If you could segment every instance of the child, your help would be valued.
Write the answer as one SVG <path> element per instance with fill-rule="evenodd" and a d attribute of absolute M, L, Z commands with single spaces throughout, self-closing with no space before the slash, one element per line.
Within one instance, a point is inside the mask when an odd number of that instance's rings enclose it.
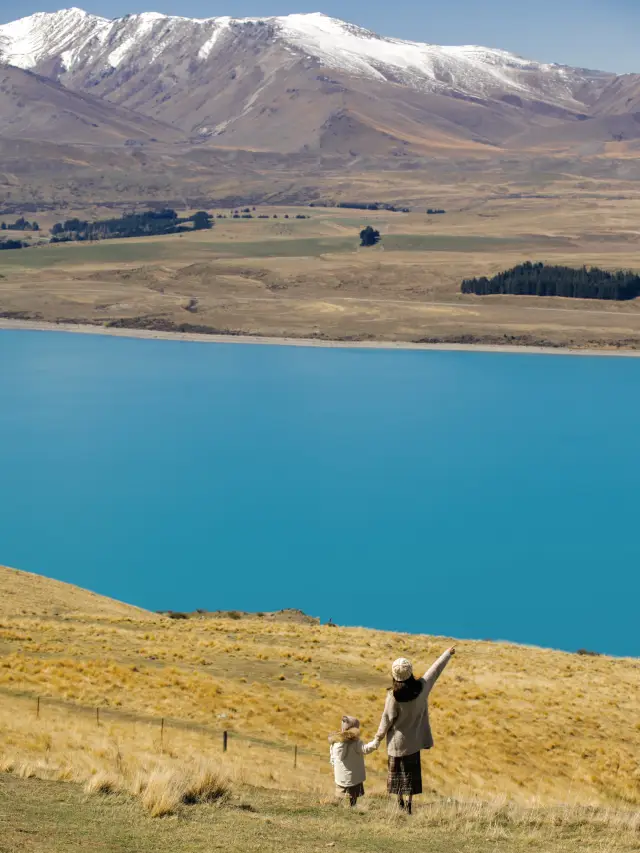
<path fill-rule="evenodd" d="M 330 748 L 330 762 L 334 769 L 337 798 L 349 796 L 351 808 L 356 806 L 358 798 L 364 795 L 364 783 L 366 775 L 364 756 L 376 750 L 379 743 L 373 742 L 364 744 L 360 738 L 360 724 L 357 718 L 344 715 L 341 722 L 341 731 L 329 736 Z"/>

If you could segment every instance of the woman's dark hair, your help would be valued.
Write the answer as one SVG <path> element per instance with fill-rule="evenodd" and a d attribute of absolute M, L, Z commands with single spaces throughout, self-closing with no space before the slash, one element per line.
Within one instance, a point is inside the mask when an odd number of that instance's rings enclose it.
<path fill-rule="evenodd" d="M 418 697 L 422 691 L 423 687 L 423 683 L 412 675 L 406 681 L 398 681 L 394 680 L 391 689 L 397 702 L 406 702 L 411 701 Z"/>

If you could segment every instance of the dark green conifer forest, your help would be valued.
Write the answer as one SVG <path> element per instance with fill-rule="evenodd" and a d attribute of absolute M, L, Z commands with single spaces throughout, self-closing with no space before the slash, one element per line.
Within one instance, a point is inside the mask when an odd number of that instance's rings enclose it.
<path fill-rule="evenodd" d="M 495 275 L 491 278 L 481 277 L 463 280 L 461 287 L 461 293 L 481 295 L 501 294 L 537 296 L 556 296 L 572 298 L 615 300 L 619 301 L 635 299 L 640 295 L 640 276 L 630 271 L 622 271 L 611 272 L 594 267 L 574 268 L 527 262 Z"/>

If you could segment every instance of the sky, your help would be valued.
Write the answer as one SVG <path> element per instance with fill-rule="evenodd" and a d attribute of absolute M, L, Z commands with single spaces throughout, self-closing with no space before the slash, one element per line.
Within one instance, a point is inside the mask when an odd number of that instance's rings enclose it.
<path fill-rule="evenodd" d="M 366 4 L 352 0 L 228 0 L 214 3 L 209 0 L 70 0 L 24 0 L 19 4 L 5 0 L 0 0 L 0 22 L 6 22 L 40 11 L 52 11 L 76 4 L 89 12 L 110 18 L 146 11 L 202 18 L 223 15 L 246 17 L 280 15 L 295 12 L 321 12 L 353 22 L 384 35 L 438 44 L 475 44 L 508 50 L 532 59 L 624 73 L 640 71 L 640 55 L 637 35 L 640 29 L 640 0 L 438 0 L 405 0 L 400 4 L 375 0 Z"/>

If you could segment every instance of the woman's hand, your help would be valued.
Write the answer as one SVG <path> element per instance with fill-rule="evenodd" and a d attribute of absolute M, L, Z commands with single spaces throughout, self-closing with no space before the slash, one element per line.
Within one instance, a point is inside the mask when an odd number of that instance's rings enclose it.
<path fill-rule="evenodd" d="M 453 656 L 456 652 L 456 648 L 457 647 L 453 646 L 448 649 L 449 654 Z"/>

